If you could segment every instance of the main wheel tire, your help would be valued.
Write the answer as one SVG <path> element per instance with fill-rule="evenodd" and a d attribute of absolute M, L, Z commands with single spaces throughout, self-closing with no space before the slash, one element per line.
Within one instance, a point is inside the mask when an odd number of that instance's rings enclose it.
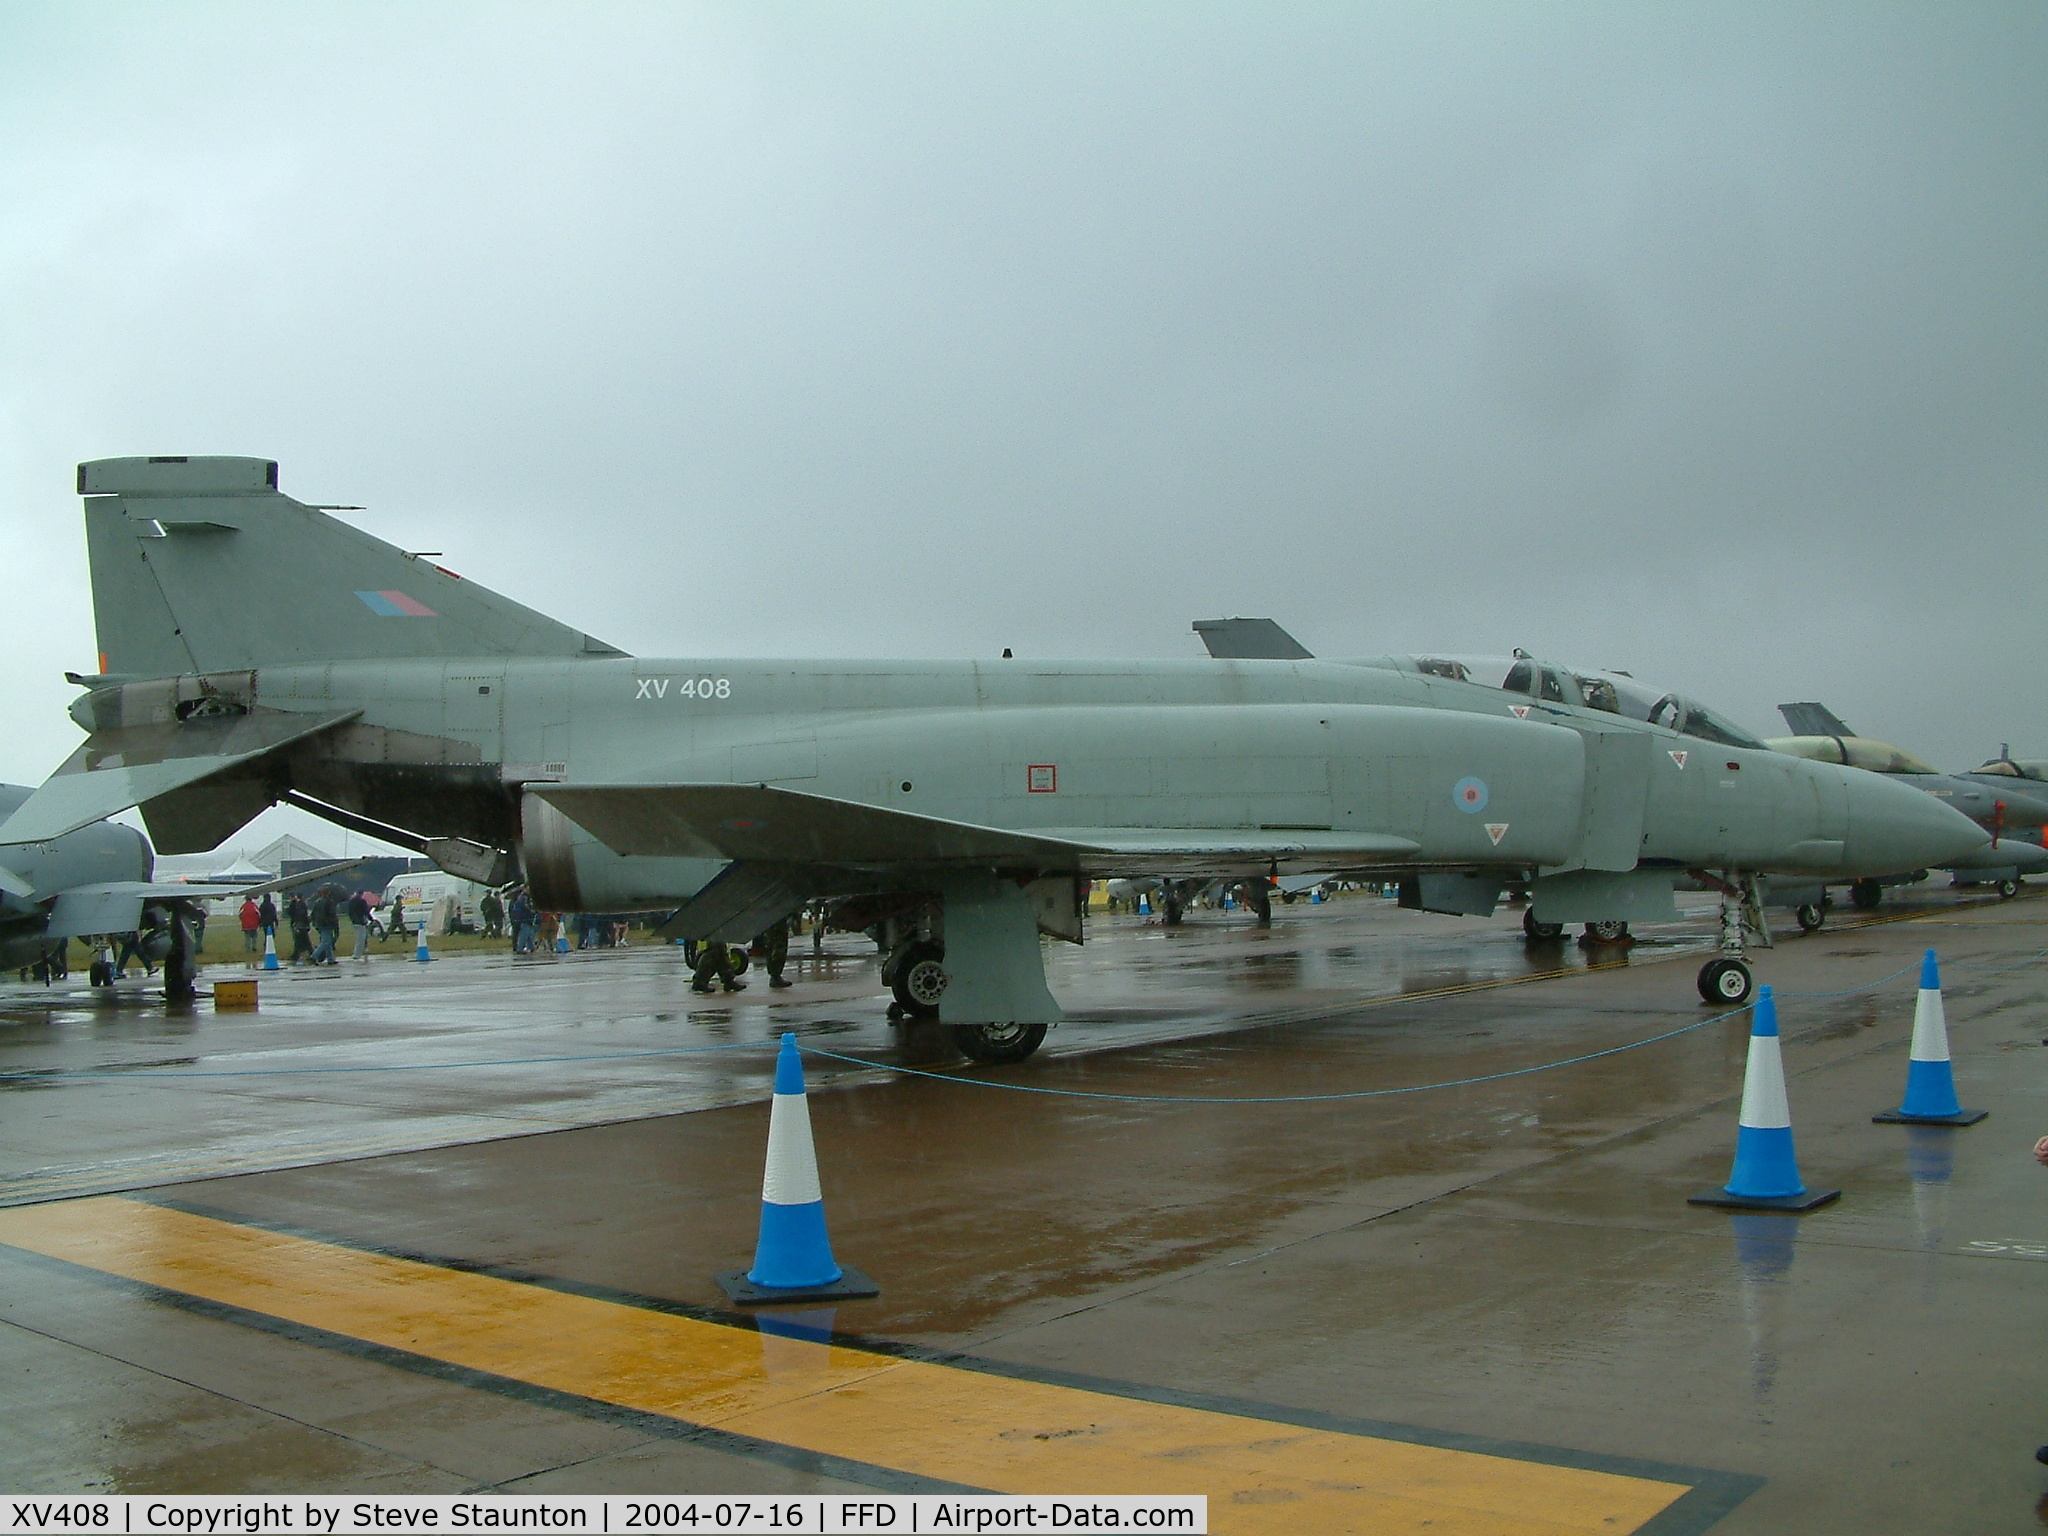
<path fill-rule="evenodd" d="M 940 1000 L 950 980 L 943 966 L 943 950 L 935 944 L 920 943 L 909 947 L 896 966 L 891 985 L 897 1001 L 908 1016 L 928 1019 L 938 1016 Z"/>
<path fill-rule="evenodd" d="M 1754 987 L 1752 974 L 1744 962 L 1727 958 L 1717 958 L 1703 966 L 1698 977 L 1698 990 L 1704 1002 L 1724 1006 L 1737 1006 L 1748 1002 Z"/>
<path fill-rule="evenodd" d="M 1022 1062 L 1037 1050 L 1045 1037 L 1047 1026 L 1042 1023 L 1029 1024 L 1012 1023 L 1008 1024 L 954 1025 L 951 1031 L 956 1048 L 964 1055 L 977 1062 L 992 1064 Z"/>
<path fill-rule="evenodd" d="M 2018 880 L 2011 879 L 2005 879 L 1997 882 L 1995 888 L 1998 895 L 2001 899 L 2010 899 L 2018 894 L 2019 888 Z"/>
<path fill-rule="evenodd" d="M 110 967 L 104 960 L 94 959 L 89 968 L 89 984 L 94 987 L 105 987 L 113 985 L 113 978 Z"/>
<path fill-rule="evenodd" d="M 1563 937 L 1564 927 L 1562 923 L 1541 922 L 1535 919 L 1532 910 L 1524 910 L 1522 922 L 1526 940 L 1533 942 L 1555 942 Z"/>
<path fill-rule="evenodd" d="M 1183 914 L 1183 905 L 1177 898 L 1168 896 L 1162 900 L 1163 922 L 1165 926 L 1176 926 L 1181 923 Z"/>
<path fill-rule="evenodd" d="M 1802 904 L 1795 909 L 1795 918 L 1800 929 L 1804 932 L 1811 933 L 1821 929 L 1825 922 L 1825 909 L 1819 904 Z"/>
<path fill-rule="evenodd" d="M 1881 905 L 1883 898 L 1883 886 L 1875 879 L 1863 879 L 1855 882 L 1850 889 L 1851 904 L 1858 910 L 1866 911 L 1875 910 Z"/>
<path fill-rule="evenodd" d="M 1585 936 L 1594 943 L 1611 944 L 1623 942 L 1630 937 L 1627 922 L 1620 920 L 1600 920 L 1589 922 L 1585 925 Z"/>

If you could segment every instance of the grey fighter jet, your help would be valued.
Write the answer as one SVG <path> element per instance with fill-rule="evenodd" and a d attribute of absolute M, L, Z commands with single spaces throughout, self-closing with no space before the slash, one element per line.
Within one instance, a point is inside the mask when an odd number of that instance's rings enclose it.
<path fill-rule="evenodd" d="M 1957 858 L 1924 866 L 1949 869 L 1961 884 L 1990 883 L 2005 897 L 2016 893 L 2022 876 L 2048 872 L 2048 849 L 2041 846 L 2048 824 L 2048 784 L 2035 791 L 2014 763 L 1988 764 L 1971 774 L 1945 775 L 1918 757 L 1890 743 L 1860 736 L 1823 705 L 1809 701 L 1781 704 L 1778 709 L 1794 735 L 1766 741 L 1771 748 L 1816 761 L 1839 763 L 1894 777 L 1953 806 L 1991 833 L 1992 842 Z M 1883 886 L 1921 877 L 1924 867 L 1859 879 L 1850 885 L 1852 904 L 1867 911 L 1881 904 Z M 1801 926 L 1818 927 L 1816 917 L 1825 907 L 1801 902 Z"/>
<path fill-rule="evenodd" d="M 139 932 L 148 961 L 162 966 L 166 996 L 176 1001 L 194 993 L 193 937 L 196 893 L 187 885 L 152 882 L 153 853 L 146 838 L 132 828 L 99 821 L 33 842 L 14 841 L 5 821 L 35 793 L 31 787 L 0 784 L 0 838 L 10 845 L 0 847 L 0 971 L 34 968 L 42 980 L 63 972 L 62 949 L 71 938 Z"/>
<path fill-rule="evenodd" d="M 493 882 L 521 872 L 541 905 L 568 910 L 676 909 L 664 931 L 682 938 L 744 939 L 812 899 L 859 896 L 893 936 L 898 997 L 936 1015 L 971 1058 L 1021 1060 L 1061 1015 L 1045 983 L 1039 934 L 1081 941 L 1080 882 L 1089 877 L 1348 873 L 1401 880 L 1439 910 L 1486 910 L 1510 880 L 1561 921 L 1670 912 L 1672 883 L 1690 868 L 1720 872 L 1725 953 L 1701 972 L 1703 995 L 1740 1001 L 1751 985 L 1742 950 L 1759 874 L 1881 871 L 1953 857 L 1985 841 L 1966 817 L 1882 777 L 1772 753 L 1685 700 L 1644 698 L 1634 714 L 1560 669 L 1520 659 L 1491 679 L 1439 659 L 1038 663 L 636 659 L 279 493 L 275 462 L 236 458 L 109 459 L 80 465 L 101 657 L 71 712 L 90 736 L 0 834 L 43 839 L 134 804 L 165 852 L 205 849 L 278 800 L 426 853 L 452 872 Z"/>

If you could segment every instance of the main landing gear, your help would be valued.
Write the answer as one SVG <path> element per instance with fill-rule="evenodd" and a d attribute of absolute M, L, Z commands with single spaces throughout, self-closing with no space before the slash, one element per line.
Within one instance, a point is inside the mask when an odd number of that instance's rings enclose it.
<path fill-rule="evenodd" d="M 1700 996 L 1705 1003 L 1732 1008 L 1749 1002 L 1755 983 L 1745 953 L 1751 935 L 1764 947 L 1773 946 L 1762 903 L 1760 883 L 1755 875 L 1728 871 L 1725 878 L 1694 870 L 1694 877 L 1721 894 L 1721 924 L 1720 955 L 1703 965 L 1696 980 Z"/>
<path fill-rule="evenodd" d="M 887 961 L 886 968 L 896 1005 L 892 1012 L 905 1020 L 936 1020 L 950 978 L 944 967 L 944 945 L 921 937 L 909 943 Z M 986 1064 L 1006 1064 L 1024 1061 L 1042 1045 L 1047 1029 L 1045 1023 L 956 1024 L 947 1028 L 954 1047 L 971 1060 Z"/>

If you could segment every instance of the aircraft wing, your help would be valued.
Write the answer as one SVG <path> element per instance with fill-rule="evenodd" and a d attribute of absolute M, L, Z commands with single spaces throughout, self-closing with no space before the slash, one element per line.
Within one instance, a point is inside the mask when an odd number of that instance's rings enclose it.
<path fill-rule="evenodd" d="M 64 764 L 0 825 L 0 845 L 48 841 L 109 816 L 259 759 L 284 747 L 355 719 L 360 710 L 317 715 L 265 710 L 226 719 L 118 727 L 94 732 Z"/>
<path fill-rule="evenodd" d="M 863 870 L 1003 865 L 1104 874 L 1247 872 L 1282 865 L 1328 870 L 1398 862 L 1418 851 L 1416 842 L 1390 835 L 1317 831 L 1214 831 L 1140 828 L 1082 828 L 1023 831 L 975 825 L 763 785 L 710 784 L 531 785 L 531 790 L 620 854 L 712 858 L 753 863 Z"/>
<path fill-rule="evenodd" d="M 24 900 L 32 899 L 35 893 L 34 887 L 26 880 L 4 865 L 0 863 L 0 892 Z"/>

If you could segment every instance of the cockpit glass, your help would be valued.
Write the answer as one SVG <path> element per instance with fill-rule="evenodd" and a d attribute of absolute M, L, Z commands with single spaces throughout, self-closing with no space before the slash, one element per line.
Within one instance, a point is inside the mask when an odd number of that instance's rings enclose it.
<path fill-rule="evenodd" d="M 1744 729 L 1695 701 L 1645 685 L 1623 674 L 1588 670 L 1568 672 L 1551 669 L 1522 656 L 1512 658 L 1413 656 L 1410 662 L 1420 673 L 1626 716 L 1715 743 L 1755 750 L 1765 750 L 1762 742 Z"/>
<path fill-rule="evenodd" d="M 2048 761 L 2036 760 L 2020 761 L 2007 758 L 1989 762 L 1976 769 L 1974 773 L 2015 777 L 2036 781 L 2048 781 Z"/>

